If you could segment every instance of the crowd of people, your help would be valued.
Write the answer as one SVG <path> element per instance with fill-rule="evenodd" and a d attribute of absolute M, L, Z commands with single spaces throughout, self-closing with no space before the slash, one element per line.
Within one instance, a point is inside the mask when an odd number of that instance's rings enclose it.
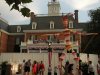
<path fill-rule="evenodd" d="M 37 62 L 35 59 L 32 64 L 30 59 L 27 61 L 23 60 L 22 67 L 22 75 L 30 75 L 30 71 L 32 71 L 32 75 L 44 75 L 45 67 L 43 61 Z"/>
<path fill-rule="evenodd" d="M 76 69 L 78 71 L 77 75 L 95 75 L 95 70 L 94 67 L 95 67 L 93 64 L 92 61 L 89 61 L 87 63 L 82 62 L 81 60 L 79 61 L 79 66 Z M 63 75 L 76 75 L 76 74 L 73 73 L 73 66 L 74 64 L 70 64 L 69 61 L 68 61 L 65 63 L 65 66 L 62 66 L 64 68 L 64 72 Z M 98 64 L 96 66 L 97 75 L 100 75 L 100 60 L 98 61 Z M 74 68 L 75 69 L 75 68 Z"/>
<path fill-rule="evenodd" d="M 26 61 L 24 60 L 23 59 L 22 68 L 22 75 L 30 75 L 30 71 L 32 74 L 33 75 L 44 75 L 45 67 L 45 66 L 43 62 L 43 61 L 38 62 L 34 60 L 32 64 L 30 59 Z M 88 61 L 87 63 L 83 63 L 80 59 L 79 63 L 79 67 L 75 69 L 78 71 L 78 75 L 95 75 L 94 67 L 92 61 Z M 63 67 L 63 65 L 62 64 L 62 69 L 64 69 L 63 75 L 74 75 L 73 70 L 73 65 L 75 64 L 70 64 L 68 60 Z M 58 70 L 59 67 L 58 66 L 54 66 L 54 74 L 53 75 L 58 75 L 59 71 L 58 73 L 59 68 Z M 98 63 L 96 67 L 97 67 L 97 74 L 100 75 L 100 61 L 98 61 Z M 52 75 L 52 68 L 51 65 L 48 65 L 48 75 Z"/>
<path fill-rule="evenodd" d="M 93 61 L 88 61 L 87 63 L 83 63 L 80 59 L 79 63 L 79 67 L 78 72 L 79 70 L 79 75 L 95 75 L 95 73 L 97 70 L 97 75 L 100 75 L 100 59 L 98 62 L 96 66 L 96 71 L 95 71 L 94 67 L 95 69 L 95 67 L 92 62 Z"/>

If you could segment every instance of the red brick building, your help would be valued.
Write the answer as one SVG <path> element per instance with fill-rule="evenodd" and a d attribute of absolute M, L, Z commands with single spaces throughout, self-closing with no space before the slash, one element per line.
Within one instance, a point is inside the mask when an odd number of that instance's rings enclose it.
<path fill-rule="evenodd" d="M 10 25 L 1 19 L 0 22 L 0 52 L 20 52 L 20 51 L 24 52 L 34 50 L 40 52 L 42 50 L 43 50 L 47 51 L 49 44 L 50 43 L 51 43 L 51 47 L 55 50 L 60 51 L 62 51 L 67 48 L 67 49 L 69 49 L 65 46 L 68 45 L 70 41 L 72 46 L 73 44 L 73 47 L 70 47 L 70 48 L 77 49 L 80 47 L 76 45 L 77 40 L 79 44 L 80 41 L 79 36 L 81 35 L 77 34 L 79 32 L 83 30 L 77 27 L 78 23 L 78 10 L 75 10 L 75 15 L 71 14 L 73 13 L 60 14 L 60 3 L 58 1 L 54 0 L 50 1 L 52 2 L 48 2 L 48 14 L 46 15 L 37 15 L 32 12 L 31 15 L 30 20 L 30 24 L 26 25 Z"/>

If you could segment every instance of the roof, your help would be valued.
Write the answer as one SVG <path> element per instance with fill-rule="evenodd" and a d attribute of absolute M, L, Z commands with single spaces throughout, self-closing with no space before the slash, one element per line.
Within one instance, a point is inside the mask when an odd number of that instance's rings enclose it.
<path fill-rule="evenodd" d="M 63 20 L 62 21 L 62 16 L 43 16 L 39 17 L 35 17 L 34 19 L 34 23 L 35 21 L 37 23 L 37 27 L 36 30 L 46 30 L 50 29 L 50 22 L 53 21 L 54 23 L 54 29 L 64 29 Z M 12 33 L 16 33 L 17 31 L 17 26 L 21 26 L 21 32 L 19 33 L 22 33 L 24 29 L 25 30 L 32 30 L 32 26 L 30 25 L 33 23 L 31 23 L 27 25 L 10 25 L 9 28 L 9 32 Z"/>
<path fill-rule="evenodd" d="M 6 31 L 8 30 L 8 24 L 1 19 L 0 20 L 0 29 L 2 29 Z"/>
<path fill-rule="evenodd" d="M 53 21 L 54 23 L 54 29 L 64 29 L 63 21 L 63 17 L 61 16 L 37 16 L 34 18 L 34 22 L 38 23 L 37 24 L 37 28 L 34 30 L 49 30 L 50 28 L 50 22 Z M 0 24 L 1 28 L 9 32 L 10 33 L 17 33 L 17 27 L 17 26 L 21 26 L 21 32 L 18 32 L 19 33 L 23 33 L 24 30 L 33 30 L 32 27 L 32 23 L 23 25 L 9 25 L 6 23 L 0 20 Z M 83 29 L 83 31 L 86 31 L 87 29 L 88 23 L 75 23 L 75 21 L 73 26 L 75 27 L 72 29 Z M 68 16 L 68 19 L 74 21 L 74 18 L 72 16 Z"/>
<path fill-rule="evenodd" d="M 83 31 L 87 31 L 88 29 L 87 30 L 88 26 L 88 23 L 75 23 L 74 25 L 74 29 L 83 29 Z"/>

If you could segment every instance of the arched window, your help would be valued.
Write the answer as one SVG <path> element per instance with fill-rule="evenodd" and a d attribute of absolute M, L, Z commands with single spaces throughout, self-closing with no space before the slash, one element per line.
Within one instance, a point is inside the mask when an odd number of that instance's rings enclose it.
<path fill-rule="evenodd" d="M 54 29 L 54 22 L 52 21 L 50 21 L 50 29 Z"/>
<path fill-rule="evenodd" d="M 36 29 L 37 25 L 37 23 L 36 22 L 32 22 L 32 29 Z"/>
<path fill-rule="evenodd" d="M 17 26 L 17 32 L 21 32 L 21 26 Z"/>

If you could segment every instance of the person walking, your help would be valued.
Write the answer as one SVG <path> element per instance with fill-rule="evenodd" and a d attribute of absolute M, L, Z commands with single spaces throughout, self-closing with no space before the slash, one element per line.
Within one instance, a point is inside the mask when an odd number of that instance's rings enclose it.
<path fill-rule="evenodd" d="M 68 75 L 68 71 L 69 61 L 67 61 L 65 65 L 66 66 L 62 66 L 64 69 L 65 70 L 64 75 Z"/>
<path fill-rule="evenodd" d="M 25 75 L 25 70 L 24 72 L 25 66 L 25 58 L 22 63 L 22 68 L 21 66 L 22 70 L 21 74 L 22 72 L 22 75 Z"/>

